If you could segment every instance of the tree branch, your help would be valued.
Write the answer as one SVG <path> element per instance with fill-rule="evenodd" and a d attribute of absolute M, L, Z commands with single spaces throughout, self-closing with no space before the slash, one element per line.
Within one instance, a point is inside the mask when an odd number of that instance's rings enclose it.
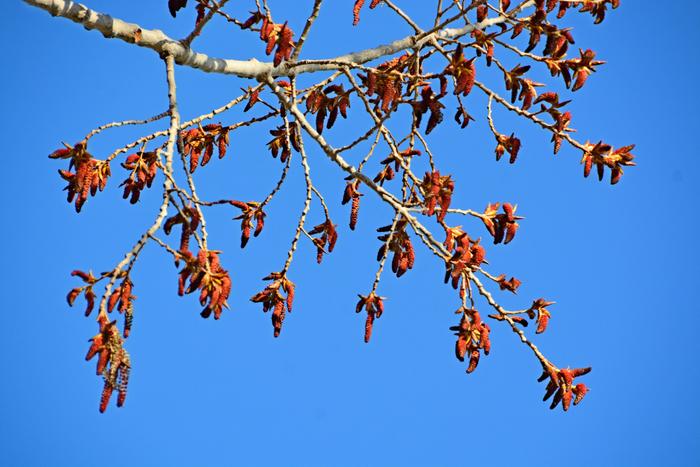
<path fill-rule="evenodd" d="M 293 66 L 295 62 L 285 62 L 276 67 L 270 62 L 261 62 L 256 59 L 242 60 L 217 58 L 193 51 L 181 42 L 171 38 L 161 31 L 141 28 L 138 24 L 127 22 L 96 11 L 70 0 L 23 0 L 28 4 L 42 9 L 54 16 L 62 17 L 83 25 L 86 29 L 99 31 L 107 38 L 115 38 L 143 47 L 152 49 L 160 55 L 172 55 L 177 64 L 194 68 L 213 73 L 230 74 L 242 77 L 251 78 L 270 75 L 274 77 L 295 75 L 328 70 L 336 70 L 347 65 L 364 63 L 411 48 L 418 48 L 436 38 L 444 39 L 465 35 L 476 29 L 482 29 L 505 22 L 508 17 L 502 16 L 487 19 L 477 24 L 456 28 L 434 30 L 396 40 L 388 44 L 322 60 L 318 63 L 308 62 L 303 65 Z M 529 0 L 518 11 L 534 4 L 534 0 Z"/>

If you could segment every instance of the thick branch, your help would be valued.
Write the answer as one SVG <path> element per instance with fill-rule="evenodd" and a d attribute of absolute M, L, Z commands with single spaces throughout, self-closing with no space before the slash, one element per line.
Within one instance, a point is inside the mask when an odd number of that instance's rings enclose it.
<path fill-rule="evenodd" d="M 172 55 L 177 64 L 196 68 L 206 72 L 229 74 L 250 78 L 266 75 L 270 75 L 274 77 L 328 70 L 335 70 L 351 64 L 361 64 L 411 48 L 416 48 L 437 38 L 450 38 L 465 35 L 476 29 L 482 29 L 505 22 L 507 18 L 502 16 L 487 19 L 479 23 L 458 28 L 443 29 L 428 33 L 408 36 L 385 45 L 322 60 L 318 63 L 310 62 L 296 66 L 292 63 L 283 63 L 275 68 L 271 62 L 261 62 L 253 58 L 245 61 L 210 57 L 205 54 L 195 52 L 178 41 L 171 38 L 161 31 L 141 28 L 138 24 L 129 23 L 91 9 L 81 4 L 68 0 L 23 0 L 28 4 L 45 10 L 54 16 L 59 16 L 83 25 L 87 30 L 98 30 L 107 38 L 115 38 L 154 50 L 161 56 Z M 521 9 L 534 3 L 530 0 Z"/>

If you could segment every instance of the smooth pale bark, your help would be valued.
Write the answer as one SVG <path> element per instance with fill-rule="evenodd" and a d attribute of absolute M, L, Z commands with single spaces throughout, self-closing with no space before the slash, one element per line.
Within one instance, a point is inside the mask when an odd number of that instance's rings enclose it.
<path fill-rule="evenodd" d="M 196 68 L 206 72 L 228 74 L 249 78 L 261 77 L 270 75 L 274 77 L 328 70 L 336 70 L 345 65 L 365 63 L 378 58 L 395 54 L 409 48 L 417 47 L 430 41 L 435 37 L 450 38 L 470 33 L 475 28 L 481 29 L 504 22 L 506 17 L 501 16 L 488 19 L 476 25 L 470 25 L 460 28 L 447 28 L 422 37 L 409 36 L 384 45 L 335 57 L 318 60 L 319 63 L 311 63 L 295 66 L 285 63 L 275 68 L 271 62 L 261 62 L 256 59 L 241 60 L 210 57 L 205 54 L 198 53 L 185 46 L 179 41 L 171 38 L 159 30 L 142 29 L 138 24 L 129 23 L 91 9 L 81 4 L 68 0 L 23 0 L 28 4 L 42 9 L 55 16 L 62 17 L 83 25 L 86 29 L 99 31 L 107 38 L 115 38 L 154 50 L 161 56 L 172 55 L 177 64 Z M 523 8 L 531 5 L 535 1 L 529 1 Z"/>

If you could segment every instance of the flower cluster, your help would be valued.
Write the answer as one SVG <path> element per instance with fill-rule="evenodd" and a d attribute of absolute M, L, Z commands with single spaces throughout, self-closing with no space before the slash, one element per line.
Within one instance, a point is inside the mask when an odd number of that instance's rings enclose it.
<path fill-rule="evenodd" d="M 130 172 L 128 178 L 119 186 L 124 186 L 123 198 L 126 199 L 130 197 L 130 203 L 133 204 L 137 203 L 140 197 L 141 191 L 147 187 L 150 188 L 155 178 L 158 168 L 158 152 L 148 152 L 142 151 L 138 153 L 129 155 L 121 165 Z"/>
<path fill-rule="evenodd" d="M 620 0 L 578 1 L 572 2 L 548 0 L 548 7 L 554 3 L 554 4 L 558 3 L 559 9 L 557 16 L 558 18 L 562 18 L 570 7 L 576 7 L 581 6 L 580 12 L 586 12 L 595 18 L 595 24 L 599 24 L 604 20 L 608 5 L 610 5 L 613 9 L 618 8 L 620 4 Z M 554 9 L 552 5 L 550 9 Z"/>
<path fill-rule="evenodd" d="M 354 230 L 357 224 L 360 204 L 360 197 L 364 195 L 358 192 L 360 181 L 356 179 L 348 182 L 343 193 L 342 204 L 344 205 L 351 201 L 351 209 L 349 226 L 351 230 Z"/>
<path fill-rule="evenodd" d="M 75 301 L 80 294 L 83 294 L 86 301 L 86 306 L 85 315 L 86 317 L 90 315 L 94 308 L 96 296 L 94 292 L 93 287 L 99 280 L 93 276 L 92 272 L 86 272 L 79 270 L 75 270 L 71 272 L 71 276 L 77 276 L 85 282 L 85 286 L 73 288 L 67 295 L 67 301 L 70 307 L 74 306 Z"/>
<path fill-rule="evenodd" d="M 104 385 L 99 408 L 100 412 L 104 412 L 108 405 L 112 394 L 115 388 L 118 392 L 117 406 L 121 407 L 124 403 L 126 398 L 131 364 L 129 355 L 123 347 L 123 340 L 116 325 L 116 321 L 110 322 L 104 314 L 100 314 L 98 321 L 99 325 L 99 333 L 90 339 L 91 344 L 85 358 L 89 362 L 96 354 L 98 357 L 96 373 L 104 377 Z"/>
<path fill-rule="evenodd" d="M 507 290 L 513 293 L 516 293 L 518 288 L 521 284 L 521 281 L 514 277 L 507 280 L 505 274 L 501 274 L 501 275 L 495 278 L 495 280 L 499 285 L 500 290 Z"/>
<path fill-rule="evenodd" d="M 310 235 L 316 235 L 320 234 L 320 237 L 314 238 L 313 241 L 317 249 L 317 262 L 319 265 L 322 261 L 326 246 L 328 247 L 328 253 L 331 253 L 334 249 L 338 236 L 336 229 L 337 226 L 329 219 L 326 219 L 323 223 L 316 225 L 312 230 L 307 233 Z"/>
<path fill-rule="evenodd" d="M 475 83 L 476 75 L 475 58 L 467 59 L 464 54 L 464 49 L 461 42 L 457 47 L 452 55 L 450 62 L 443 72 L 443 74 L 453 76 L 455 81 L 454 94 L 456 95 L 469 96 Z"/>
<path fill-rule="evenodd" d="M 103 191 L 106 185 L 108 177 L 111 175 L 111 170 L 108 162 L 95 159 L 87 150 L 87 141 L 82 141 L 73 146 L 64 143 L 65 148 L 58 149 L 48 156 L 52 159 L 69 159 L 69 166 L 68 170 L 59 170 L 60 175 L 68 184 L 65 189 L 68 193 L 67 200 L 70 204 L 75 198 L 75 208 L 76 212 L 80 212 L 89 195 L 94 196 L 98 191 Z"/>
<path fill-rule="evenodd" d="M 425 214 L 431 217 L 435 212 L 437 206 L 441 207 L 437 214 L 438 221 L 442 222 L 447 214 L 450 206 L 453 192 L 455 187 L 454 182 L 449 175 L 442 176 L 438 170 L 431 172 L 426 172 L 422 181 L 421 188 L 425 196 L 424 202 Z"/>
<path fill-rule="evenodd" d="M 498 33 L 495 32 L 488 34 L 479 29 L 472 30 L 471 37 L 474 39 L 476 47 L 476 56 L 479 57 L 485 52 L 487 66 L 490 67 L 493 61 L 495 49 L 493 39 L 497 37 Z"/>
<path fill-rule="evenodd" d="M 511 92 L 511 102 L 514 103 L 518 100 L 522 102 L 522 110 L 528 110 L 533 104 L 537 96 L 536 88 L 544 85 L 522 77 L 532 68 L 528 65 L 524 66 L 518 65 L 509 71 L 504 71 L 505 88 Z"/>
<path fill-rule="evenodd" d="M 354 26 L 358 24 L 360 20 L 360 11 L 365 3 L 365 0 L 355 0 L 353 8 L 353 24 Z M 382 0 L 371 0 L 369 7 L 370 9 L 374 9 Z"/>
<path fill-rule="evenodd" d="M 409 236 L 406 230 L 407 222 L 404 218 L 396 222 L 395 226 L 389 225 L 378 228 L 376 232 L 385 233 L 377 238 L 383 242 L 377 254 L 377 260 L 380 261 L 389 251 L 393 254 L 391 263 L 392 271 L 397 277 L 401 277 L 408 270 L 413 268 L 415 261 L 415 252 Z"/>
<path fill-rule="evenodd" d="M 491 345 L 489 337 L 490 329 L 488 325 L 483 322 L 478 311 L 474 309 L 465 309 L 463 308 L 457 311 L 462 314 L 459 325 L 450 327 L 450 330 L 455 331 L 455 335 L 458 336 L 455 347 L 455 353 L 458 360 L 462 362 L 465 360 L 465 356 L 468 356 L 469 362 L 466 372 L 470 373 L 475 370 L 480 360 L 481 350 L 487 355 L 489 354 Z"/>
<path fill-rule="evenodd" d="M 273 310 L 271 319 L 274 331 L 274 337 L 279 337 L 283 322 L 287 311 L 292 312 L 295 290 L 295 286 L 293 282 L 286 278 L 285 274 L 281 272 L 273 272 L 262 279 L 273 281 L 265 289 L 253 296 L 250 300 L 256 303 L 262 303 L 264 312 Z M 286 294 L 286 298 L 282 293 Z"/>
<path fill-rule="evenodd" d="M 380 297 L 373 292 L 366 296 L 358 294 L 359 298 L 356 307 L 356 313 L 359 313 L 363 308 L 367 311 L 367 315 L 365 324 L 364 341 L 367 344 L 370 340 L 372 332 L 374 320 L 380 318 L 384 310 L 383 297 Z"/>
<path fill-rule="evenodd" d="M 266 216 L 260 203 L 251 201 L 247 202 L 232 200 L 228 202 L 241 210 L 241 214 L 233 219 L 236 220 L 241 220 L 241 248 L 245 247 L 249 241 L 253 220 L 255 220 L 256 225 L 252 235 L 255 237 L 259 236 L 264 227 L 264 220 Z"/>
<path fill-rule="evenodd" d="M 124 333 L 123 338 L 118 329 L 116 320 L 110 322 L 104 309 L 100 309 L 97 320 L 99 327 L 99 333 L 90 339 L 91 345 L 86 356 L 86 360 L 90 360 L 98 354 L 96 373 L 104 378 L 104 385 L 100 403 L 100 413 L 105 411 L 114 390 L 118 391 L 117 406 L 121 407 L 125 401 L 131 365 L 129 355 L 123 347 L 123 339 L 129 337 L 133 316 L 133 302 L 136 298 L 132 293 L 133 285 L 124 270 L 117 273 L 103 273 L 97 278 L 92 273 L 75 269 L 70 275 L 80 278 L 86 284 L 80 287 L 73 288 L 67 295 L 68 306 L 73 306 L 76 299 L 80 294 L 84 294 L 87 304 L 85 316 L 89 316 L 94 309 L 96 296 L 93 289 L 102 279 L 112 278 L 112 280 L 122 279 L 121 284 L 112 292 L 107 301 L 107 311 L 111 313 L 116 306 L 120 313 L 125 313 Z"/>
<path fill-rule="evenodd" d="M 374 112 L 386 114 L 393 110 L 400 100 L 403 93 L 403 82 L 401 73 L 408 71 L 415 71 L 415 58 L 408 54 L 404 54 L 381 64 L 376 67 L 376 70 L 369 70 L 366 75 L 360 74 L 359 77 L 366 89 L 366 95 L 372 98 L 370 102 L 375 103 Z"/>
<path fill-rule="evenodd" d="M 460 281 L 464 274 L 476 269 L 480 267 L 485 260 L 486 251 L 480 243 L 480 240 L 472 241 L 467 234 L 459 229 L 448 229 L 448 236 L 446 240 L 446 248 L 454 254 L 445 262 L 446 268 L 444 279 L 445 284 L 451 281 L 452 288 L 458 289 Z"/>
<path fill-rule="evenodd" d="M 223 158 L 226 154 L 229 143 L 229 127 L 225 127 L 220 124 L 210 124 L 182 131 L 181 136 L 184 147 L 183 150 L 184 155 L 190 157 L 190 165 L 189 169 L 190 173 L 194 173 L 198 165 L 203 167 L 209 163 L 214 152 L 215 144 L 218 150 L 219 159 Z"/>
<path fill-rule="evenodd" d="M 509 162 L 511 164 L 515 163 L 520 149 L 521 143 L 520 139 L 516 137 L 513 133 L 509 136 L 501 134 L 496 135 L 497 145 L 495 150 L 496 156 L 496 160 L 499 161 L 506 151 L 510 155 Z"/>
<path fill-rule="evenodd" d="M 549 409 L 554 409 L 561 402 L 563 410 L 567 411 L 570 407 L 572 400 L 574 405 L 578 405 L 588 392 L 587 386 L 584 383 L 574 384 L 574 378 L 585 375 L 591 371 L 591 367 L 571 369 L 557 369 L 550 366 L 545 368 L 538 381 L 541 382 L 549 378 L 545 394 L 543 401 L 547 401 L 550 397 L 554 396 Z"/>
<path fill-rule="evenodd" d="M 552 62 L 547 62 L 552 76 L 558 76 L 560 73 L 567 87 L 570 87 L 573 81 L 572 91 L 576 91 L 583 87 L 590 75 L 595 71 L 595 67 L 604 63 L 603 61 L 595 60 L 595 52 L 589 49 L 585 50 L 580 50 L 580 58 L 561 61 L 556 63 Z"/>
<path fill-rule="evenodd" d="M 398 155 L 392 153 L 386 158 L 380 162 L 384 166 L 380 172 L 374 177 L 373 181 L 382 185 L 385 181 L 389 181 L 394 179 L 396 173 L 400 170 L 402 162 L 408 160 L 412 157 L 421 155 L 422 151 L 412 148 L 408 148 L 398 153 Z"/>
<path fill-rule="evenodd" d="M 536 333 L 539 334 L 544 333 L 550 321 L 551 314 L 547 308 L 556 302 L 548 301 L 542 298 L 538 298 L 537 300 L 534 300 L 531 306 L 527 311 L 530 319 L 537 319 L 537 326 Z"/>
<path fill-rule="evenodd" d="M 506 244 L 510 243 L 514 237 L 519 227 L 517 221 L 524 218 L 514 214 L 517 208 L 509 203 L 504 203 L 502 207 L 503 213 L 498 214 L 499 203 L 494 203 L 488 205 L 485 211 L 480 217 L 487 229 L 494 239 L 494 244 L 498 244 L 502 242 Z"/>
<path fill-rule="evenodd" d="M 203 318 L 207 318 L 213 313 L 216 320 L 220 318 L 223 308 L 228 308 L 227 300 L 231 290 L 231 280 L 227 271 L 221 266 L 218 256 L 218 251 L 201 249 L 195 258 L 190 251 L 180 251 L 180 256 L 185 262 L 185 267 L 179 272 L 178 293 L 181 296 L 200 290 L 199 302 L 204 308 L 200 313 Z M 186 283 L 189 278 L 189 284 L 186 288 Z"/>
<path fill-rule="evenodd" d="M 443 114 L 442 110 L 446 106 L 439 101 L 440 98 L 444 97 L 444 93 L 439 94 L 435 94 L 430 85 L 424 85 L 420 91 L 421 101 L 413 101 L 412 104 L 416 128 L 420 127 L 423 115 L 429 111 L 430 115 L 428 121 L 425 131 L 426 135 L 430 134 L 435 127 L 443 121 Z"/>
<path fill-rule="evenodd" d="M 298 154 L 301 151 L 300 146 L 301 138 L 296 125 L 290 126 L 288 132 L 284 124 L 274 130 L 270 130 L 270 133 L 273 137 L 273 139 L 267 143 L 273 157 L 276 159 L 281 150 L 280 160 L 284 163 L 291 155 L 291 151 L 292 147 Z"/>
<path fill-rule="evenodd" d="M 588 143 L 585 146 L 585 151 L 581 161 L 584 166 L 584 177 L 588 177 L 593 165 L 596 165 L 599 181 L 604 177 L 604 168 L 608 167 L 611 171 L 610 183 L 613 185 L 618 183 L 623 173 L 622 166 L 633 166 L 637 164 L 633 162 L 634 157 L 631 153 L 635 146 L 631 145 L 614 150 L 611 146 L 602 142 L 594 144 Z"/>
<path fill-rule="evenodd" d="M 192 205 L 183 207 L 177 214 L 165 220 L 163 228 L 166 235 L 169 235 L 175 225 L 182 225 L 181 235 L 180 239 L 179 248 L 181 252 L 189 251 L 189 244 L 191 236 L 196 232 L 200 222 L 200 216 L 198 210 Z"/>
<path fill-rule="evenodd" d="M 541 107 L 540 112 L 546 112 L 554 119 L 553 130 L 553 134 L 551 140 L 554 144 L 554 154 L 559 153 L 563 139 L 563 135 L 572 131 L 569 127 L 572 117 L 571 113 L 567 111 L 563 113 L 559 110 L 571 101 L 560 102 L 559 95 L 555 92 L 546 92 L 538 96 L 534 103 L 541 103 Z"/>
<path fill-rule="evenodd" d="M 133 285 L 130 279 L 124 275 L 124 279 L 120 285 L 113 291 L 108 300 L 107 305 L 107 310 L 110 314 L 116 307 L 120 313 L 124 313 L 125 317 L 123 334 L 125 339 L 129 336 L 133 320 L 133 302 L 137 297 L 132 294 Z"/>
<path fill-rule="evenodd" d="M 285 21 L 284 24 L 275 24 L 270 17 L 256 10 L 243 24 L 241 28 L 246 29 L 262 21 L 260 32 L 260 39 L 266 43 L 266 54 L 269 55 L 275 50 L 274 59 L 273 63 L 277 67 L 283 60 L 289 60 L 295 45 L 293 39 L 294 34 Z"/>
<path fill-rule="evenodd" d="M 339 114 L 345 119 L 347 119 L 347 110 L 350 105 L 350 91 L 345 91 L 342 85 L 331 85 L 322 90 L 319 88 L 315 89 L 308 94 L 306 101 L 306 107 L 309 112 L 316 115 L 316 131 L 320 134 L 323 132 L 324 126 L 329 129 L 332 128 Z M 326 116 L 328 119 L 326 123 Z"/>

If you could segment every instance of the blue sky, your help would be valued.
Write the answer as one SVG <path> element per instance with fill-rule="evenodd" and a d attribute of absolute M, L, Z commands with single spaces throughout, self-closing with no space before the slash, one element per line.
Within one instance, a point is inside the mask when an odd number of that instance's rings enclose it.
<path fill-rule="evenodd" d="M 582 178 L 578 152 L 566 147 L 554 158 L 546 133 L 497 111 L 496 124 L 503 133 L 515 131 L 524 142 L 515 166 L 493 160 L 493 139 L 485 129 L 482 97 L 467 101 L 479 121 L 464 131 L 447 121 L 429 136 L 440 170 L 456 178 L 455 206 L 482 210 L 489 201 L 512 201 L 526 217 L 512 244 L 488 247 L 489 271 L 517 276 L 524 282 L 517 296 L 496 294 L 505 306 L 517 308 L 540 296 L 557 301 L 549 331 L 534 340 L 558 366 L 594 366 L 585 381 L 592 389 L 583 404 L 567 413 L 547 410 L 537 362 L 507 327 L 493 323 L 492 352 L 470 376 L 453 356 L 456 295 L 441 280 L 443 266 L 419 247 L 416 268 L 399 280 L 386 274 L 379 291 L 390 298 L 369 345 L 362 343 L 363 318 L 353 312 L 357 294 L 369 291 L 376 268 L 374 228 L 389 223 L 391 213 L 367 193 L 356 232 L 347 229 L 348 208 L 340 205 L 343 175 L 315 149 L 310 155 L 314 179 L 328 200 L 334 221 L 342 226 L 336 251 L 317 266 L 312 245 L 303 239 L 289 275 L 298 284 L 297 303 L 278 340 L 273 339 L 269 317 L 247 299 L 265 285 L 259 278 L 282 266 L 304 196 L 300 166 L 295 162 L 289 182 L 270 207 L 265 232 L 242 251 L 238 248 L 239 225 L 231 208 L 209 211 L 211 242 L 233 277 L 232 308 L 218 321 L 200 319 L 195 297 L 176 297 L 176 268 L 156 246 L 149 246 L 135 270 L 136 318 L 128 346 L 134 366 L 126 407 L 97 413 L 101 381 L 83 358 L 97 325 L 64 303 L 65 293 L 77 283 L 68 275 L 72 269 L 109 270 L 151 222 L 161 195 L 154 188 L 134 207 L 121 200 L 119 166 L 106 192 L 88 201 L 80 216 L 65 201 L 57 163 L 45 157 L 63 141 L 76 142 L 102 122 L 153 116 L 168 107 L 162 62 L 150 51 L 111 40 L 18 2 L 8 4 L 0 20 L 0 38 L 6 44 L 1 86 L 4 130 L 3 245 L 0 304 L 6 317 L 0 329 L 0 464 L 9 466 L 60 465 L 515 465 L 699 465 L 700 407 L 697 396 L 700 312 L 693 291 L 699 274 L 696 217 L 697 127 L 698 27 L 685 2 L 669 2 L 655 12 L 650 1 L 627 1 L 601 26 L 569 13 L 578 46 L 595 49 L 606 62 L 570 104 L 578 139 L 605 140 L 616 146 L 636 143 L 637 167 L 628 169 L 618 187 Z M 282 165 L 265 148 L 271 123 L 232 135 L 230 155 L 197 173 L 202 198 L 260 199 L 270 190 Z M 410 32 L 384 8 L 363 11 L 361 26 L 351 28 L 351 3 L 330 0 L 305 48 L 305 57 L 325 57 L 370 46 Z M 238 79 L 177 68 L 182 117 L 191 118 L 228 101 L 245 83 Z M 192 24 L 192 11 L 170 19 L 164 1 L 117 2 L 90 0 L 90 7 L 181 38 Z M 215 56 L 262 58 L 262 43 L 216 22 L 194 46 Z M 90 150 L 99 157 L 165 122 L 142 128 L 117 129 L 96 137 Z M 298 32 L 311 2 L 271 2 L 276 20 L 288 19 Z M 340 145 L 367 126 L 360 118 L 340 122 L 327 135 Z M 433 3 L 406 8 L 425 24 Z M 486 234 L 479 222 L 454 218 L 476 236 Z M 312 226 L 324 220 L 316 204 L 308 220 Z M 233 13 L 243 15 L 247 2 L 231 2 Z M 360 102 L 353 102 L 351 114 L 361 114 Z M 235 122 L 235 113 L 221 117 L 223 123 Z M 360 152 L 347 156 L 354 164 L 364 155 Z"/>

